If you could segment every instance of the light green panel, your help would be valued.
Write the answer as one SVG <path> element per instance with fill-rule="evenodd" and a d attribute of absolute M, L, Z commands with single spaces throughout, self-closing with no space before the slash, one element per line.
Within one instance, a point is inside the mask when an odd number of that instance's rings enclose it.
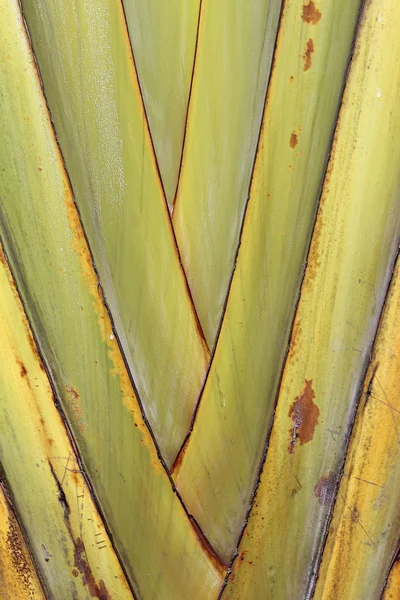
<path fill-rule="evenodd" d="M 0 151 L 0 233 L 19 289 L 89 475 L 117 547 L 123 559 L 137 598 L 156 598 L 174 600 L 216 598 L 223 575 L 201 545 L 161 465 L 143 420 L 104 306 L 61 159 L 56 144 L 16 0 L 0 0 L 0 33 L 3 40 L 0 50 L 0 130 L 3 136 Z"/>
<path fill-rule="evenodd" d="M 73 188 L 108 303 L 144 408 L 166 462 L 172 462 L 187 432 L 206 368 L 208 354 L 199 332 L 176 251 L 167 207 L 157 173 L 133 64 L 120 0 L 23 0 L 22 4 L 44 84 L 45 92 Z"/>
<path fill-rule="evenodd" d="M 187 133 L 173 221 L 183 263 L 203 330 L 210 348 L 214 343 L 233 266 L 245 204 L 247 198 L 275 41 L 282 0 L 253 0 L 250 11 L 248 0 L 204 0 L 202 4 L 196 66 L 188 117 Z"/>
<path fill-rule="evenodd" d="M 371 357 L 371 348 L 399 243 L 400 227 L 400 113 L 398 100 L 400 93 L 400 7 L 389 0 L 374 0 L 366 3 L 343 102 L 312 244 L 289 352 L 284 372 L 270 441 L 260 483 L 248 524 L 224 599 L 311 598 L 336 492 L 337 482 L 344 464 L 347 442 L 357 403 L 362 391 L 364 374 Z M 352 588 L 350 582 L 344 597 L 338 579 L 327 598 L 375 600 L 377 591 L 375 587 Z M 349 541 L 353 544 L 363 524 L 364 507 L 349 496 L 349 506 L 358 531 Z M 366 550 L 355 553 L 361 564 Z M 387 544 L 393 543 L 392 533 L 387 529 Z M 378 509 L 371 521 L 383 518 Z M 375 472 L 376 484 L 384 472 Z M 360 542 L 371 543 L 367 536 L 360 537 Z M 384 559 L 381 553 L 372 569 Z M 353 574 L 359 568 L 353 557 Z M 367 445 L 363 465 L 367 467 Z M 383 372 L 378 364 L 379 381 Z M 371 528 L 372 544 L 375 536 Z"/>
<path fill-rule="evenodd" d="M 297 1 L 289 0 L 285 4 L 277 45 L 277 52 L 271 81 L 246 218 L 237 263 L 221 333 L 192 434 L 176 477 L 178 488 L 208 538 L 223 558 L 230 561 L 246 514 L 266 440 L 304 265 L 349 56 L 360 4 L 360 0 L 320 1 L 315 18 L 316 23 L 307 21 Z M 306 52 L 311 38 L 314 49 L 310 68 Z"/>
<path fill-rule="evenodd" d="M 180 165 L 188 104 L 195 54 L 197 33 L 201 0 L 170 0 L 166 2 L 158 0 L 124 0 L 125 12 L 135 61 L 160 171 L 169 206 L 172 209 Z"/>

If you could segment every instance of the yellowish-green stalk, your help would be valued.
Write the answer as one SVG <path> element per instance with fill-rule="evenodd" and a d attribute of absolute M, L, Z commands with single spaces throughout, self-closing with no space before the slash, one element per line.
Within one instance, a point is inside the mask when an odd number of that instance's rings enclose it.
<path fill-rule="evenodd" d="M 234 599 L 270 597 L 279 600 L 311 597 L 337 486 L 347 449 L 349 432 L 362 388 L 364 373 L 370 359 L 371 348 L 397 250 L 400 232 L 399 188 L 400 184 L 400 108 L 398 100 L 400 93 L 400 7 L 389 0 L 371 0 L 364 8 L 320 205 L 278 400 L 271 436 L 259 486 L 247 527 L 239 548 L 239 552 L 224 598 Z M 346 596 L 367 599 L 376 598 L 371 585 L 364 593 Z M 379 476 L 376 472 L 372 481 L 379 483 Z"/>
<path fill-rule="evenodd" d="M 45 600 L 45 597 L 20 528 L 6 497 L 2 486 L 0 486 L 0 588 L 2 600 Z"/>
<path fill-rule="evenodd" d="M 321 1 L 313 14 L 304 10 L 297 0 L 288 0 L 285 4 L 278 37 L 275 64 L 270 83 L 247 212 L 234 276 L 219 340 L 194 427 L 176 481 L 186 503 L 215 548 L 226 561 L 230 560 L 243 524 L 263 453 L 302 275 L 343 84 L 360 3 L 360 0 Z"/>
<path fill-rule="evenodd" d="M 172 210 L 179 172 L 195 52 L 201 0 L 170 0 L 164 3 L 157 0 L 124 0 L 125 11 L 134 57 L 159 166 L 162 180 L 169 206 Z"/>
<path fill-rule="evenodd" d="M 169 214 L 158 175 L 131 53 L 121 0 L 23 0 L 22 4 L 38 62 L 55 128 L 106 297 L 141 400 L 165 461 L 169 464 L 173 461 L 188 429 L 207 365 L 208 351 L 199 332 L 175 245 Z"/>
<path fill-rule="evenodd" d="M 198 45 L 184 151 L 173 222 L 184 266 L 203 330 L 210 348 L 214 343 L 234 262 L 245 203 L 247 198 L 275 41 L 282 0 L 253 0 L 249 11 L 248 0 L 202 0 Z"/>
<path fill-rule="evenodd" d="M 60 401 L 68 419 L 84 463 L 137 596 L 150 597 L 155 594 L 165 599 L 216 597 L 223 574 L 201 545 L 161 465 L 154 445 L 144 422 L 107 313 L 53 132 L 17 1 L 0 0 L 0 34 L 3 41 L 0 51 L 0 129 L 3 135 L 0 150 L 1 175 L 0 182 L 1 209 L 0 232 L 16 281 Z"/>
<path fill-rule="evenodd" d="M 393 277 L 367 374 L 340 486 L 319 573 L 314 599 L 319 600 L 380 597 L 391 562 L 398 546 L 400 527 L 400 509 L 398 493 L 400 488 L 400 441 L 399 426 L 400 404 L 400 264 L 398 260 Z"/>
<path fill-rule="evenodd" d="M 68 594 L 73 598 L 85 600 L 91 596 L 106 597 L 106 592 L 113 598 L 132 600 L 132 595 L 103 523 L 96 508 L 60 415 L 56 408 L 48 378 L 42 365 L 20 301 L 15 290 L 13 282 L 0 247 L 0 328 L 1 332 L 0 359 L 2 374 L 0 385 L 0 448 L 1 464 L 15 499 L 16 506 L 23 523 L 41 575 L 47 590 L 54 599 L 64 600 Z"/>

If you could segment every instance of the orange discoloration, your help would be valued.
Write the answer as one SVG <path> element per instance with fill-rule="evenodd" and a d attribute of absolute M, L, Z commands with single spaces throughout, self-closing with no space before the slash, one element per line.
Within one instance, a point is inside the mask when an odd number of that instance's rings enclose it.
<path fill-rule="evenodd" d="M 134 423 L 141 435 L 142 443 L 148 448 L 150 460 L 156 472 L 163 473 L 163 468 L 159 460 L 150 435 L 143 418 L 116 339 L 112 334 L 112 325 L 105 304 L 103 294 L 94 270 L 88 245 L 82 228 L 78 211 L 67 179 L 65 177 L 64 201 L 70 228 L 73 235 L 71 246 L 74 252 L 78 255 L 81 268 L 81 275 L 93 299 L 93 307 L 98 318 L 99 327 L 102 339 L 108 347 L 108 355 L 111 365 L 111 374 L 120 378 L 120 387 L 124 403 L 131 415 Z M 82 411 L 80 405 L 78 410 Z"/>
<path fill-rule="evenodd" d="M 290 439 L 288 447 L 289 453 L 293 453 L 298 439 L 301 445 L 310 442 L 313 438 L 315 428 L 318 422 L 320 412 L 318 407 L 314 402 L 315 394 L 312 385 L 312 380 L 305 380 L 305 382 L 301 395 L 297 397 L 289 409 L 288 415 L 292 420 L 294 426 L 289 429 Z"/>
<path fill-rule="evenodd" d="M 305 51 L 302 57 L 304 61 L 304 71 L 305 71 L 309 70 L 312 64 L 312 54 L 314 53 L 315 49 L 314 43 L 312 39 L 310 38 L 307 42 Z"/>
<path fill-rule="evenodd" d="M 296 348 L 298 339 L 300 337 L 302 330 L 300 321 L 297 317 L 294 323 L 290 341 L 290 348 L 289 353 L 292 360 L 296 352 Z"/>
<path fill-rule="evenodd" d="M 321 12 L 319 11 L 314 2 L 310 0 L 307 5 L 303 5 L 302 17 L 303 21 L 310 24 L 315 25 L 319 22 L 322 16 Z"/>
<path fill-rule="evenodd" d="M 77 390 L 72 386 L 67 384 L 65 387 L 68 393 L 69 397 L 71 401 L 71 406 L 74 413 L 77 419 L 79 429 L 82 434 L 86 429 L 86 424 L 84 420 L 84 415 L 83 410 L 80 403 L 80 396 Z"/>
<path fill-rule="evenodd" d="M 314 496 L 317 498 L 320 505 L 327 505 L 330 503 L 334 496 L 336 484 L 336 476 L 334 472 L 329 472 L 328 475 L 323 475 L 316 484 L 314 488 Z"/>
<path fill-rule="evenodd" d="M 298 143 L 298 135 L 294 132 L 292 132 L 289 143 L 291 148 L 294 149 Z"/>

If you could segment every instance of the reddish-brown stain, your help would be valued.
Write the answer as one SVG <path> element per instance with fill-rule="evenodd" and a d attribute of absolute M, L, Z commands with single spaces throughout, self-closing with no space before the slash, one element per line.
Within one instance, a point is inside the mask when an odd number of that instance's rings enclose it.
<path fill-rule="evenodd" d="M 335 492 L 336 482 L 336 476 L 334 472 L 329 472 L 328 475 L 323 475 L 316 484 L 314 488 L 314 496 L 317 498 L 320 505 L 326 505 L 330 503 L 333 497 Z"/>
<path fill-rule="evenodd" d="M 302 57 L 304 61 L 304 71 L 305 71 L 309 70 L 312 64 L 312 53 L 313 55 L 315 49 L 313 40 L 310 38 L 307 42 L 305 51 Z"/>
<path fill-rule="evenodd" d="M 83 577 L 83 582 L 87 587 L 91 597 L 96 598 L 99 600 L 111 600 L 111 597 L 105 585 L 103 580 L 100 579 L 98 584 L 96 581 L 89 565 L 86 559 L 86 554 L 84 545 L 82 540 L 79 536 L 75 542 L 74 557 L 74 565 Z"/>
<path fill-rule="evenodd" d="M 25 366 L 22 361 L 21 362 L 18 358 L 17 361 L 20 369 L 20 373 L 21 377 L 26 377 L 27 375 L 27 371 Z"/>
<path fill-rule="evenodd" d="M 200 527 L 194 518 L 190 515 L 190 521 L 197 535 L 198 540 L 216 569 L 220 574 L 225 575 L 227 570 L 227 566 L 215 551 L 202 531 Z"/>
<path fill-rule="evenodd" d="M 307 4 L 303 6 L 302 17 L 303 21 L 310 24 L 315 25 L 319 22 L 322 16 L 321 13 L 316 6 L 314 2 L 311 0 Z"/>
<path fill-rule="evenodd" d="M 292 132 L 289 143 L 291 148 L 293 149 L 298 143 L 298 135 L 294 132 Z"/>
<path fill-rule="evenodd" d="M 170 470 L 171 475 L 178 472 L 180 468 L 188 445 L 189 440 L 189 436 L 184 442 L 177 455 L 174 462 L 171 467 Z"/>
<path fill-rule="evenodd" d="M 296 397 L 289 409 L 288 416 L 292 419 L 293 425 L 289 430 L 290 435 L 290 439 L 288 447 L 290 453 L 294 453 L 297 439 L 301 445 L 310 442 L 313 438 L 315 428 L 318 422 L 320 412 L 318 407 L 314 402 L 315 394 L 312 385 L 312 380 L 306 380 L 300 396 Z"/>
<path fill-rule="evenodd" d="M 73 569 L 72 571 L 72 575 L 75 577 L 76 577 L 80 574 L 79 573 L 77 569 Z"/>

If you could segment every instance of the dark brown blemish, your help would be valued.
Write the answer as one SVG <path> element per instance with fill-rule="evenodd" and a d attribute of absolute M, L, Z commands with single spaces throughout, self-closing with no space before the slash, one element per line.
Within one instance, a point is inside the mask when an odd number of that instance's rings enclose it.
<path fill-rule="evenodd" d="M 99 600 L 111 600 L 111 597 L 102 579 L 100 579 L 98 585 L 96 582 L 90 567 L 86 559 L 86 554 L 84 544 L 81 538 L 79 537 L 75 541 L 74 558 L 74 565 L 81 574 L 83 578 L 83 584 L 87 587 L 91 597 L 96 598 Z"/>
<path fill-rule="evenodd" d="M 74 568 L 72 571 L 72 575 L 75 577 L 77 577 L 79 574 L 78 570 Z"/>
<path fill-rule="evenodd" d="M 291 148 L 293 149 L 298 143 L 298 135 L 294 132 L 293 131 L 290 137 L 290 141 L 289 143 Z"/>
<path fill-rule="evenodd" d="M 181 447 L 170 469 L 170 473 L 171 475 L 175 473 L 180 469 L 188 444 L 189 440 L 189 436 L 188 435 Z"/>
<path fill-rule="evenodd" d="M 314 402 L 315 394 L 312 385 L 312 380 L 305 380 L 305 383 L 301 395 L 297 397 L 289 409 L 288 415 L 292 420 L 294 426 L 289 429 L 290 439 L 288 447 L 289 453 L 294 453 L 296 441 L 299 440 L 300 446 L 312 440 L 314 435 L 314 431 L 318 421 L 320 412 L 318 407 Z"/>
<path fill-rule="evenodd" d="M 305 71 L 309 70 L 312 64 L 312 53 L 313 55 L 315 49 L 313 40 L 310 38 L 307 42 L 305 51 L 302 57 L 304 61 L 304 71 Z"/>
<path fill-rule="evenodd" d="M 317 8 L 314 2 L 310 0 L 307 5 L 303 5 L 302 18 L 303 21 L 310 24 L 315 25 L 319 22 L 322 16 L 320 11 Z"/>
<path fill-rule="evenodd" d="M 194 517 L 191 515 L 189 515 L 190 522 L 197 535 L 198 540 L 200 544 L 205 551 L 214 566 L 219 573 L 223 573 L 225 574 L 228 567 L 227 566 L 215 551 L 204 534 Z"/>
<path fill-rule="evenodd" d="M 27 376 L 27 370 L 25 366 L 21 360 L 17 359 L 18 364 L 20 368 L 20 375 L 22 378 Z"/>
<path fill-rule="evenodd" d="M 323 506 L 328 505 L 333 497 L 334 497 L 336 484 L 336 476 L 334 472 L 329 472 L 328 475 L 323 475 L 315 486 L 314 489 L 314 495 L 318 500 L 319 504 Z"/>
<path fill-rule="evenodd" d="M 9 514 L 8 519 L 8 530 L 6 542 L 9 557 L 10 557 L 14 568 L 22 584 L 29 593 L 29 595 L 34 593 L 31 569 L 26 557 L 23 539 L 17 522 L 13 515 Z"/>

